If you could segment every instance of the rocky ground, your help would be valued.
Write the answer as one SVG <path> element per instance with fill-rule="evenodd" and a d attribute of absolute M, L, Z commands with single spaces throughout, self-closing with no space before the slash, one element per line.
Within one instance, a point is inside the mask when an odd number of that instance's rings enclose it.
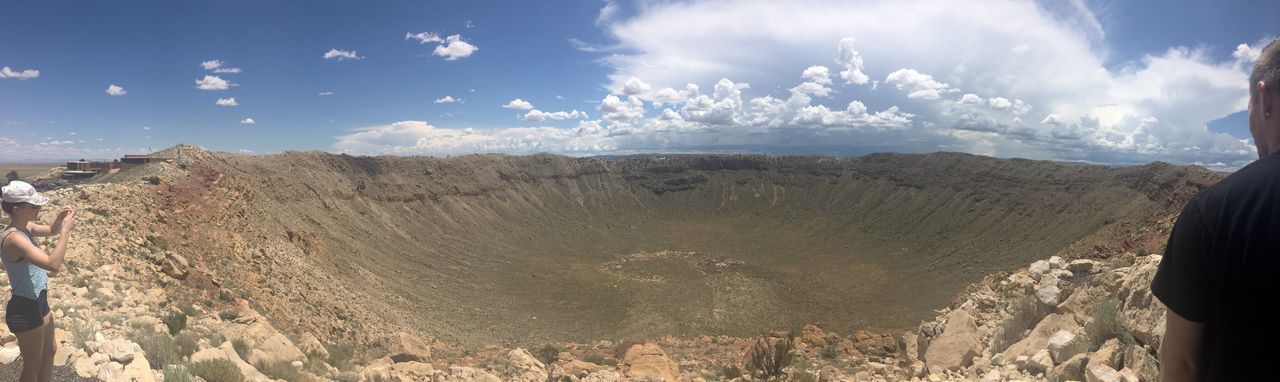
<path fill-rule="evenodd" d="M 504 342 L 479 346 L 451 343 L 397 330 L 363 313 L 360 306 L 320 306 L 307 299 L 342 294 L 343 286 L 328 282 L 297 259 L 311 254 L 308 245 L 282 245 L 271 240 L 308 243 L 306 236 L 271 239 L 243 237 L 230 226 L 237 223 L 217 173 L 194 174 L 181 163 L 160 163 L 140 172 L 121 174 L 108 183 L 79 185 L 49 192 L 60 203 L 77 205 L 79 221 L 64 270 L 50 279 L 50 300 L 57 327 L 57 378 L 130 381 L 240 380 L 259 381 L 675 381 L 760 380 L 751 376 L 745 362 L 757 338 L 706 336 L 558 342 L 526 348 Z M 788 380 L 831 381 L 981 380 L 988 381 L 1145 381 L 1158 379 L 1156 353 L 1163 335 L 1164 307 L 1150 295 L 1149 285 L 1161 256 L 1127 253 L 1102 245 L 1087 259 L 1048 258 L 1011 273 L 992 274 L 968 288 L 916 329 L 898 333 L 853 332 L 839 333 L 812 325 L 794 329 L 796 361 L 784 370 Z M 15 338 L 0 325 L 0 379 L 10 376 L 20 365 Z M 273 316 L 272 311 L 296 317 L 329 308 L 324 316 L 355 317 L 348 321 L 298 323 Z M 1144 240 L 1168 231 L 1169 219 L 1141 230 Z M 192 248 L 187 237 L 216 237 L 223 228 L 221 242 Z M 782 330 L 764 335 L 770 343 L 784 340 L 788 333 Z M 362 322 L 352 330 L 346 322 Z"/>

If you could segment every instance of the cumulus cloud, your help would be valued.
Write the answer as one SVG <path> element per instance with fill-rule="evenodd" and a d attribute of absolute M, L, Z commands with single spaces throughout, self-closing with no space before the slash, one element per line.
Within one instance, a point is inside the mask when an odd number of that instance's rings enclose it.
<path fill-rule="evenodd" d="M 802 77 L 809 82 L 825 85 L 828 85 L 832 83 L 830 77 L 829 70 L 827 67 L 819 65 L 815 65 L 807 68 L 802 72 Z"/>
<path fill-rule="evenodd" d="M 421 44 L 431 43 L 436 42 L 436 43 L 445 41 L 437 34 L 429 32 L 424 32 L 416 33 L 406 32 L 405 37 L 406 40 L 417 40 Z"/>
<path fill-rule="evenodd" d="M 328 91 L 323 91 L 318 93 L 319 96 L 327 96 L 335 94 L 334 92 Z"/>
<path fill-rule="evenodd" d="M 462 40 L 461 35 L 450 35 L 444 40 L 445 44 L 437 46 L 434 50 L 433 55 L 445 57 L 446 60 L 452 61 L 468 57 L 478 50 L 478 47 Z"/>
<path fill-rule="evenodd" d="M 920 99 L 933 100 L 939 99 L 942 93 L 957 91 L 951 88 L 948 84 L 936 81 L 931 75 L 927 74 L 921 73 L 913 69 L 900 69 L 891 73 L 886 77 L 885 82 L 893 85 L 899 90 L 906 92 L 908 97 Z"/>
<path fill-rule="evenodd" d="M 236 86 L 238 85 L 229 82 L 219 77 L 219 76 L 205 75 L 202 79 L 195 80 L 197 89 L 210 91 L 221 90 L 225 90 L 232 86 Z"/>
<path fill-rule="evenodd" d="M 448 95 L 445 95 L 447 96 L 434 100 L 433 104 L 434 103 L 463 103 L 463 100 L 459 99 L 456 99 Z"/>
<path fill-rule="evenodd" d="M 40 73 L 38 70 L 28 69 L 20 71 L 13 71 L 9 66 L 5 66 L 0 69 L 0 78 L 15 78 L 19 80 L 23 80 L 38 77 Z"/>
<path fill-rule="evenodd" d="M 219 106 L 237 106 L 239 105 L 235 98 L 231 97 L 232 98 L 220 98 L 216 100 L 215 104 Z"/>
<path fill-rule="evenodd" d="M 105 93 L 111 96 L 122 96 L 128 93 L 124 88 L 113 84 L 110 84 L 108 88 L 105 91 Z"/>
<path fill-rule="evenodd" d="M 644 112 L 643 101 L 634 96 L 629 96 L 625 101 L 616 96 L 611 94 L 602 99 L 597 109 L 602 112 L 604 120 L 617 121 L 627 121 L 638 120 L 644 116 Z"/>
<path fill-rule="evenodd" d="M 814 1 L 801 8 L 785 2 L 649 2 L 631 12 L 610 11 L 600 24 L 611 39 L 606 50 L 600 60 L 609 72 L 597 120 L 582 119 L 575 128 L 529 128 L 467 131 L 401 123 L 373 127 L 347 135 L 349 151 L 373 153 L 430 153 L 469 148 L 518 152 L 529 147 L 562 153 L 611 152 L 692 151 L 758 145 L 843 146 L 869 150 L 927 151 L 950 150 L 992 155 L 1115 163 L 1162 160 L 1180 163 L 1244 163 L 1256 157 L 1247 140 L 1207 130 L 1205 123 L 1243 109 L 1247 98 L 1244 61 L 1254 56 L 1252 45 L 1240 47 L 1229 57 L 1212 57 L 1203 50 L 1174 47 L 1113 68 L 1106 65 L 1105 31 L 1083 1 L 1049 7 L 1040 2 L 923 0 L 910 2 L 874 1 L 864 2 Z M 642 78 L 648 90 L 627 92 L 627 82 Z M 900 93 L 879 91 L 874 77 L 894 86 Z M 871 88 L 845 92 L 834 81 L 847 85 L 869 84 Z M 715 85 L 707 95 L 686 84 Z M 372 136 L 387 140 L 363 146 Z"/>
<path fill-rule="evenodd" d="M 335 59 L 335 58 L 339 61 L 350 59 L 353 60 L 361 60 L 366 57 L 359 56 L 355 50 L 340 50 L 335 48 L 323 54 L 323 58 L 326 59 Z"/>
<path fill-rule="evenodd" d="M 503 108 L 519 110 L 529 110 L 534 108 L 532 104 L 528 102 L 518 98 L 512 100 L 505 105 L 503 105 Z"/>
<path fill-rule="evenodd" d="M 255 120 L 251 118 L 246 118 L 242 120 L 241 119 L 240 124 L 247 125 L 252 125 L 257 124 Z"/>
<path fill-rule="evenodd" d="M 603 131 L 588 124 L 574 129 L 560 129 L 549 127 L 519 127 L 491 130 L 438 128 L 423 121 L 401 121 L 386 125 L 372 126 L 355 130 L 338 138 L 334 146 L 338 152 L 361 154 L 414 155 L 418 154 L 437 155 L 484 152 L 529 153 L 552 151 L 569 154 L 607 152 L 616 150 L 617 146 Z"/>
<path fill-rule="evenodd" d="M 1257 60 L 1261 53 L 1261 48 L 1251 47 L 1245 43 L 1240 43 L 1232 54 L 1234 58 L 1247 62 L 1252 62 Z"/>
<path fill-rule="evenodd" d="M 209 60 L 201 63 L 200 66 L 205 70 L 211 70 L 215 73 L 225 73 L 234 74 L 239 73 L 242 71 L 240 68 L 232 67 L 226 67 L 225 65 L 226 63 L 220 60 Z"/>
<path fill-rule="evenodd" d="M 651 86 L 638 78 L 633 77 L 625 83 L 622 89 L 622 94 L 627 95 L 638 95 L 648 93 L 652 89 Z"/>
<path fill-rule="evenodd" d="M 543 121 L 548 119 L 555 120 L 578 119 L 586 119 L 590 118 L 587 113 L 574 110 L 567 112 L 563 111 L 551 112 L 550 113 L 541 111 L 537 109 L 532 109 L 520 118 L 527 121 Z"/>
<path fill-rule="evenodd" d="M 838 51 L 838 57 L 835 61 L 846 68 L 840 72 L 840 77 L 844 79 L 851 84 L 864 84 L 868 82 L 869 78 L 863 71 L 863 61 L 862 57 L 853 47 L 856 40 L 851 37 L 846 37 L 839 40 Z"/>

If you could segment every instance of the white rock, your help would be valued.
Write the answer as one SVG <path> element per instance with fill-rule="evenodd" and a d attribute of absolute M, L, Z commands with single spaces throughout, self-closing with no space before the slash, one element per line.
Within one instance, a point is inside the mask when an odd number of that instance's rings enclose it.
<path fill-rule="evenodd" d="M 103 343 L 100 350 L 108 356 L 113 361 L 126 364 L 132 361 L 135 353 L 141 350 L 139 346 L 130 341 L 121 339 L 114 339 Z"/>
<path fill-rule="evenodd" d="M 1063 349 L 1076 340 L 1076 335 L 1071 332 L 1064 330 L 1060 330 L 1050 337 L 1048 345 L 1048 349 L 1054 360 L 1065 359 L 1062 353 Z"/>
<path fill-rule="evenodd" d="M 1042 304 L 1050 306 L 1058 306 L 1061 292 L 1055 281 L 1055 283 L 1041 283 L 1041 285 L 1037 287 L 1036 294 L 1037 298 Z M 1047 277 L 1045 280 L 1049 280 Z"/>
<path fill-rule="evenodd" d="M 11 347 L 6 347 L 0 350 L 0 364 L 9 364 L 15 361 L 20 355 L 20 350 L 16 345 Z"/>
<path fill-rule="evenodd" d="M 1088 275 L 1096 273 L 1102 269 L 1096 261 L 1084 259 L 1072 260 L 1067 266 L 1067 269 L 1075 274 Z"/>
<path fill-rule="evenodd" d="M 1053 359 L 1047 349 L 1042 349 L 1034 355 L 1027 361 L 1025 370 L 1031 373 L 1042 373 L 1046 372 L 1054 366 L 1055 366 Z"/>
<path fill-rule="evenodd" d="M 1065 262 L 1061 257 L 1057 256 L 1052 256 L 1048 259 L 1048 263 L 1052 269 L 1063 269 Z"/>
<path fill-rule="evenodd" d="M 1108 366 L 1101 364 L 1093 364 L 1087 366 L 1085 376 L 1086 382 L 1117 382 L 1121 381 L 1121 376 L 1119 372 Z"/>
<path fill-rule="evenodd" d="M 1044 260 L 1039 260 L 1032 263 L 1028 268 L 1028 272 L 1032 278 L 1038 281 L 1041 277 L 1043 275 L 1049 271 L 1050 267 L 1048 262 Z"/>

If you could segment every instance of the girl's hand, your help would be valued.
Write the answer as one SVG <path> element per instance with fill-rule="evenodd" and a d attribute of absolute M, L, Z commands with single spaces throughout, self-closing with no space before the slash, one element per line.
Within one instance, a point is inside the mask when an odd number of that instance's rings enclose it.
<path fill-rule="evenodd" d="M 73 207 L 69 206 L 64 206 L 63 208 L 58 214 L 56 218 L 56 221 L 61 221 L 68 216 L 74 213 Z"/>
<path fill-rule="evenodd" d="M 74 228 L 75 224 L 74 215 L 74 211 L 69 208 L 71 207 L 67 207 L 62 211 L 60 212 L 58 218 L 60 220 L 60 227 L 61 231 L 60 234 L 65 234 L 71 232 Z"/>

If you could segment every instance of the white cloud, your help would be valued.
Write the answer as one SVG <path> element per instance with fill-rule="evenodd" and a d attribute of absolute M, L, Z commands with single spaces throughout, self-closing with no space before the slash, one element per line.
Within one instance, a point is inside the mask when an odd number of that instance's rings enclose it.
<path fill-rule="evenodd" d="M 206 75 L 201 79 L 196 80 L 197 89 L 210 91 L 219 90 L 225 90 L 232 86 L 236 86 L 238 85 L 229 82 L 219 77 L 219 76 Z"/>
<path fill-rule="evenodd" d="M 619 8 L 618 4 L 614 1 L 610 0 L 605 0 L 605 5 L 600 10 L 595 21 L 595 25 L 598 26 L 602 25 L 611 21 Z"/>
<path fill-rule="evenodd" d="M 962 95 L 958 102 L 959 104 L 966 105 L 980 105 L 984 103 L 984 100 L 979 96 L 975 94 L 971 93 L 967 93 Z"/>
<path fill-rule="evenodd" d="M 553 151 L 567 154 L 609 152 L 617 149 L 616 144 L 599 128 L 588 123 L 574 129 L 560 129 L 549 127 L 519 127 L 491 130 L 438 128 L 423 121 L 402 121 L 386 125 L 374 126 L 355 130 L 348 134 L 338 137 L 334 147 L 338 152 L 364 154 L 417 155 L 438 155 L 483 152 L 530 153 Z"/>
<path fill-rule="evenodd" d="M 11 67 L 5 66 L 0 69 L 0 78 L 15 78 L 21 80 L 29 79 L 38 77 L 40 73 L 38 70 L 29 69 L 20 71 L 15 71 L 10 68 Z"/>
<path fill-rule="evenodd" d="M 319 96 L 327 96 L 335 94 L 334 92 L 328 91 L 323 91 L 318 93 Z"/>
<path fill-rule="evenodd" d="M 204 70 L 211 70 L 215 73 L 222 73 L 234 74 L 242 72 L 240 68 L 232 67 L 225 67 L 226 62 L 219 60 L 211 60 L 207 61 L 203 61 L 200 65 Z"/>
<path fill-rule="evenodd" d="M 1245 43 L 1240 43 L 1232 54 L 1234 58 L 1247 62 L 1252 62 L 1257 60 L 1261 53 L 1261 48 L 1251 47 Z"/>
<path fill-rule="evenodd" d="M 864 84 L 868 82 L 869 78 L 863 71 L 863 61 L 862 57 L 853 47 L 856 40 L 851 37 L 845 37 L 840 40 L 838 46 L 838 55 L 836 62 L 844 66 L 846 68 L 840 72 L 840 77 L 844 79 L 850 84 Z"/>
<path fill-rule="evenodd" d="M 824 85 L 828 85 L 832 83 L 830 78 L 829 69 L 825 66 L 816 65 L 806 68 L 802 73 L 802 78 L 810 82 Z"/>
<path fill-rule="evenodd" d="M 145 131 L 147 130 L 151 130 L 151 127 L 147 126 L 144 126 L 140 128 Z"/>
<path fill-rule="evenodd" d="M 444 40 L 438 35 L 434 33 L 428 32 L 424 32 L 416 33 L 406 32 L 405 37 L 406 40 L 417 40 L 421 44 L 436 42 L 443 42 Z"/>
<path fill-rule="evenodd" d="M 885 82 L 894 85 L 899 90 L 906 92 L 909 98 L 932 100 L 939 99 L 941 93 L 957 91 L 947 84 L 936 81 L 931 75 L 927 74 L 921 73 L 913 69 L 900 69 L 889 74 L 886 78 Z"/>
<path fill-rule="evenodd" d="M 215 104 L 219 106 L 237 106 L 239 105 L 235 98 L 231 97 L 232 98 L 220 98 L 216 100 Z"/>
<path fill-rule="evenodd" d="M 651 2 L 599 19 L 606 36 L 613 38 L 600 61 L 610 71 L 604 88 L 612 92 L 599 103 L 600 120 L 581 120 L 577 128 L 526 128 L 493 130 L 411 129 L 404 123 L 373 127 L 341 138 L 395 137 L 374 145 L 355 144 L 369 140 L 355 139 L 345 148 L 365 153 L 418 153 L 473 149 L 518 152 L 531 148 L 562 153 L 692 151 L 751 145 L 841 146 L 880 151 L 920 151 L 947 150 L 1029 158 L 1124 163 L 1163 160 L 1178 163 L 1246 163 L 1256 157 L 1247 140 L 1207 130 L 1205 123 L 1245 108 L 1247 69 L 1239 63 L 1252 57 L 1251 49 L 1239 49 L 1231 57 L 1211 57 L 1201 50 L 1178 48 L 1153 52 L 1141 59 L 1108 68 L 1104 25 L 1082 0 L 1059 4 L 994 0 L 959 2 L 944 0 L 847 2 L 814 0 L 801 7 L 789 2 Z M 642 78 L 651 90 L 628 96 L 623 92 L 631 78 Z M 714 94 L 702 94 L 684 84 L 716 84 Z M 881 78 L 905 93 L 877 91 L 879 83 L 870 78 Z M 810 68 L 835 61 L 824 77 Z M 868 84 L 872 87 L 845 92 L 840 86 Z M 833 97 L 815 105 L 811 97 Z M 844 82 L 834 86 L 821 79 Z"/>
<path fill-rule="evenodd" d="M 519 98 L 515 98 L 502 107 L 505 108 L 519 110 L 529 110 L 534 108 L 532 104 Z"/>
<path fill-rule="evenodd" d="M 627 95 L 638 95 L 648 93 L 652 89 L 650 85 L 637 78 L 634 77 L 626 81 L 622 89 L 622 94 Z"/>
<path fill-rule="evenodd" d="M 340 50 L 335 48 L 323 54 L 323 59 L 331 59 L 335 58 L 340 61 L 348 59 L 357 60 L 361 60 L 366 57 L 359 56 L 355 50 L 345 51 L 347 50 Z"/>
<path fill-rule="evenodd" d="M 555 120 L 578 119 L 588 119 L 590 118 L 587 113 L 576 110 L 573 110 L 569 112 L 562 111 L 552 112 L 543 112 L 537 109 L 529 110 L 521 119 L 528 121 L 543 121 L 548 119 Z"/>
<path fill-rule="evenodd" d="M 468 57 L 478 50 L 478 47 L 462 40 L 460 35 L 449 35 L 445 41 L 445 45 L 439 45 L 433 50 L 433 55 L 444 57 L 450 61 Z"/>
<path fill-rule="evenodd" d="M 610 94 L 603 98 L 597 108 L 600 112 L 604 113 L 603 119 L 613 121 L 631 121 L 643 118 L 644 114 L 643 101 L 634 96 L 629 96 L 625 101 L 614 95 Z"/>
<path fill-rule="evenodd" d="M 111 96 L 122 96 L 128 93 L 124 88 L 113 84 L 110 84 L 108 88 L 105 91 L 105 93 Z"/>
<path fill-rule="evenodd" d="M 240 124 L 248 125 L 252 125 L 256 124 L 256 121 L 254 119 L 250 118 L 246 118 L 242 120 L 241 119 Z"/>
<path fill-rule="evenodd" d="M 456 99 L 448 95 L 445 95 L 447 96 L 435 100 L 433 103 L 463 103 L 463 99 Z"/>

